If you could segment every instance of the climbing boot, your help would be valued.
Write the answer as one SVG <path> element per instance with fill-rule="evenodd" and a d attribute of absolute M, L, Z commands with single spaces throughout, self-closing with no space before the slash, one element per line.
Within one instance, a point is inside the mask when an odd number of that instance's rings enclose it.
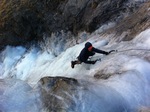
<path fill-rule="evenodd" d="M 73 61 L 71 61 L 71 67 L 74 68 L 75 64 L 75 62 Z"/>

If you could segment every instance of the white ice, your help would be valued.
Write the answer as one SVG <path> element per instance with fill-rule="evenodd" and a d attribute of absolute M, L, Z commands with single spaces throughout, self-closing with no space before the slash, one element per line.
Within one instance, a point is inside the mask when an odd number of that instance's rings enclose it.
<path fill-rule="evenodd" d="M 3 112 L 42 112 L 40 111 L 42 107 L 40 100 L 40 95 L 38 91 L 39 90 L 34 90 L 26 83 L 20 80 L 12 79 L 6 79 L 4 80 L 0 79 L 0 111 Z"/>
<path fill-rule="evenodd" d="M 148 29 L 139 34 L 136 38 L 129 42 L 113 43 L 109 44 L 109 38 L 101 37 L 97 34 L 93 36 L 88 40 L 67 49 L 62 52 L 59 51 L 60 55 L 56 57 L 53 52 L 41 51 L 35 48 L 27 50 L 23 47 L 12 47 L 8 46 L 2 53 L 2 57 L 0 65 L 0 74 L 2 78 L 12 77 L 26 81 L 29 85 L 34 86 L 42 77 L 47 76 L 58 76 L 71 77 L 88 81 L 95 83 L 95 85 L 103 85 L 115 91 L 119 94 L 121 98 L 125 99 L 125 103 L 129 104 L 133 110 L 141 107 L 142 106 L 150 106 L 150 90 L 149 88 L 150 84 L 150 80 L 149 76 L 150 72 L 150 62 L 142 58 L 148 54 L 143 54 L 143 57 L 139 57 L 130 55 L 130 53 L 135 53 L 139 54 L 145 51 L 140 51 L 136 50 L 137 49 L 145 49 L 150 50 L 150 43 L 149 45 L 150 40 L 149 35 L 150 37 L 150 29 Z M 103 60 L 100 62 L 98 62 L 94 65 L 80 64 L 82 65 L 76 65 L 74 69 L 71 68 L 70 63 L 71 61 L 76 59 L 84 45 L 86 41 L 90 41 L 94 47 L 107 51 L 109 51 L 113 49 L 117 49 L 119 51 L 129 49 L 135 49 L 134 51 L 129 51 L 123 52 L 113 53 L 107 56 L 101 54 L 97 54 L 91 58 L 93 59 L 100 58 Z M 104 74 L 110 74 L 112 75 L 109 79 L 105 80 L 104 79 L 96 80 L 92 77 L 98 72 Z M 6 86 L 5 91 L 15 97 L 15 89 L 13 94 Z M 11 101 L 17 102 L 19 101 L 24 101 L 25 99 L 14 100 L 8 99 Z M 28 92 L 25 90 L 21 90 L 21 92 Z M 101 92 L 100 89 L 95 92 Z M 95 88 L 91 87 L 94 92 Z M 8 106 L 12 103 L 7 103 Z M 55 49 L 54 47 L 49 49 Z M 110 90 L 108 94 L 111 94 Z M 92 101 L 89 98 L 88 101 Z M 12 112 L 9 109 L 8 112 Z M 145 52 L 149 54 L 150 52 Z M 57 46 L 60 47 L 62 46 Z"/>

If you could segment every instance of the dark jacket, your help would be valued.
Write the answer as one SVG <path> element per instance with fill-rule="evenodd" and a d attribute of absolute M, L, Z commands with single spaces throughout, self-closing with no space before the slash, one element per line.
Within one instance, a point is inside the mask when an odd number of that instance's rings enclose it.
<path fill-rule="evenodd" d="M 82 62 L 86 62 L 88 60 L 89 56 L 93 56 L 95 53 L 99 53 L 107 55 L 109 53 L 95 48 L 93 46 L 90 52 L 89 50 L 87 49 L 93 45 L 89 42 L 88 41 L 85 45 L 85 46 L 80 53 L 78 57 L 78 60 Z"/>

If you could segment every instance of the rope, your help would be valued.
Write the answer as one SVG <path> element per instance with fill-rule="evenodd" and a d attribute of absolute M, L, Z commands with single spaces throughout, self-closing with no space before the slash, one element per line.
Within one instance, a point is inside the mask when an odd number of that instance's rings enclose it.
<path fill-rule="evenodd" d="M 112 53 L 125 52 L 125 51 L 138 50 L 148 52 L 150 52 L 150 49 L 125 49 L 127 50 L 122 50 L 120 51 L 116 50 L 113 52 Z"/>

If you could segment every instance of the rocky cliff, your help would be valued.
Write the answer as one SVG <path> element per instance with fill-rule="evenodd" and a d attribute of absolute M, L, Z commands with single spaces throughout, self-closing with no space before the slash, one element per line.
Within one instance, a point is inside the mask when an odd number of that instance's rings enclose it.
<path fill-rule="evenodd" d="M 119 40 L 122 41 L 126 41 L 131 40 L 137 35 L 143 31 L 149 28 L 150 28 L 150 1 L 148 2 L 147 2 L 141 5 L 134 13 L 129 16 L 126 17 L 120 21 L 117 25 L 110 29 L 106 31 L 107 34 L 111 34 L 113 33 L 115 34 L 114 37 L 117 36 L 115 37 L 119 36 L 118 37 L 122 34 L 125 33 L 125 34 L 122 38 L 121 40 L 121 38 L 115 39 L 115 40 L 119 42 Z"/>
<path fill-rule="evenodd" d="M 26 43 L 32 40 L 38 40 L 42 38 L 44 32 L 45 33 L 50 35 L 53 32 L 58 32 L 61 30 L 67 31 L 71 31 L 74 34 L 78 34 L 79 31 L 81 31 L 85 30 L 89 32 L 92 32 L 102 25 L 106 23 L 111 21 L 113 22 L 117 22 L 124 18 L 126 14 L 127 17 L 128 16 L 132 14 L 143 2 L 138 1 L 118 0 L 79 0 L 81 1 L 71 0 L 38 0 L 32 1 L 34 0 L 1 0 L 0 3 L 0 48 L 1 48 L 7 45 L 18 45 Z"/>

